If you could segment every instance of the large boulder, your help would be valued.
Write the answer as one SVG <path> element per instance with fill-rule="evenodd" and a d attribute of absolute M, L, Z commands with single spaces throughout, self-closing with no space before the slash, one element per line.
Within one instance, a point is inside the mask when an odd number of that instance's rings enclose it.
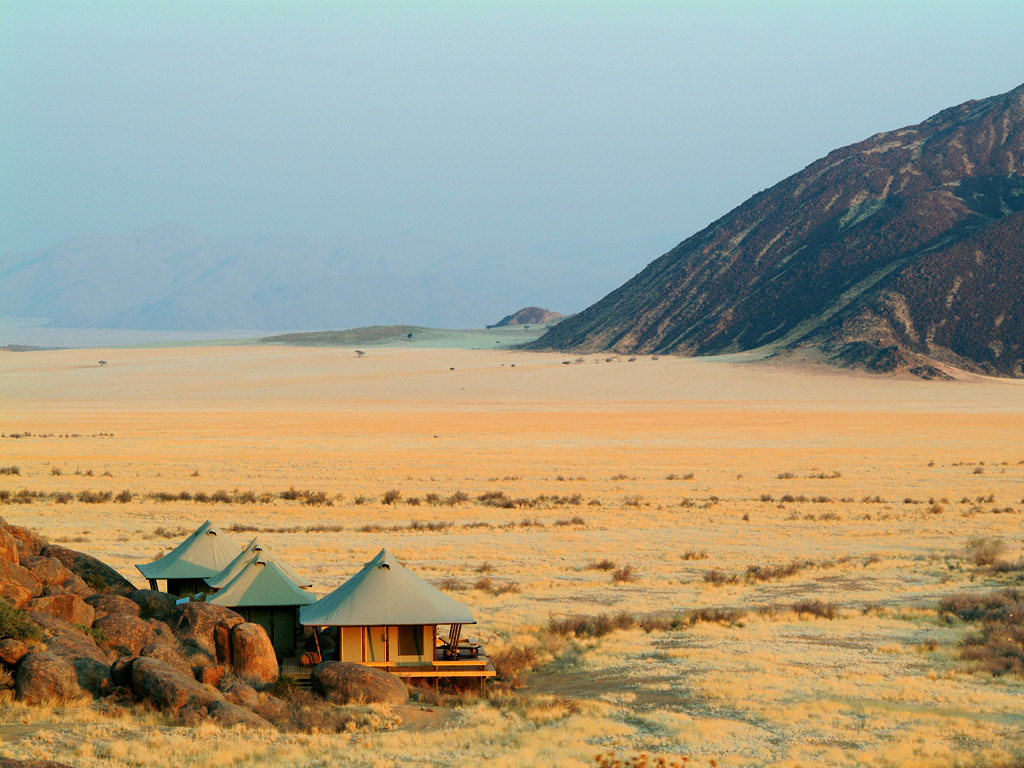
<path fill-rule="evenodd" d="M 79 685 L 77 673 L 71 663 L 64 659 L 49 653 L 37 651 L 28 654 L 24 657 L 18 667 L 15 678 L 16 693 L 17 699 L 28 704 L 58 703 L 83 697 L 85 693 Z"/>
<path fill-rule="evenodd" d="M 139 614 L 141 618 L 148 619 L 162 616 L 172 610 L 175 606 L 175 597 L 166 593 L 148 589 L 134 589 L 124 596 L 136 603 L 140 609 Z"/>
<path fill-rule="evenodd" d="M 126 613 L 112 613 L 104 616 L 93 623 L 93 629 L 102 632 L 106 639 L 106 644 L 115 651 L 125 655 L 139 655 L 142 648 L 150 643 L 152 639 L 152 630 L 149 624 L 136 616 Z"/>
<path fill-rule="evenodd" d="M 139 655 L 154 658 L 162 661 L 190 676 L 194 674 L 192 665 L 188 659 L 184 656 L 172 645 L 164 644 L 151 643 L 140 649 Z"/>
<path fill-rule="evenodd" d="M 118 595 L 99 593 L 94 593 L 83 599 L 94 608 L 96 620 L 111 614 L 125 614 L 136 617 L 140 616 L 140 606 L 135 602 L 127 598 Z"/>
<path fill-rule="evenodd" d="M 253 687 L 242 681 L 235 678 L 231 678 L 225 677 L 217 687 L 223 692 L 226 700 L 232 703 L 252 709 L 259 703 L 259 695 Z"/>
<path fill-rule="evenodd" d="M 99 698 L 110 693 L 114 687 L 112 682 L 109 665 L 96 659 L 85 657 L 77 657 L 70 660 L 72 666 L 75 671 L 78 683 L 81 688 L 89 693 L 95 698 Z"/>
<path fill-rule="evenodd" d="M 154 643 L 166 644 L 174 646 L 177 646 L 178 640 L 169 626 L 165 623 L 156 619 L 148 619 L 147 622 L 151 628 L 153 640 Z"/>
<path fill-rule="evenodd" d="M 16 665 L 29 651 L 29 646 L 20 640 L 8 638 L 0 641 L 0 662 L 12 667 Z"/>
<path fill-rule="evenodd" d="M 14 525 L 8 525 L 7 529 L 14 538 L 19 555 L 19 559 L 38 555 L 42 548 L 46 545 L 46 541 L 33 531 L 23 527 Z"/>
<path fill-rule="evenodd" d="M 30 599 L 25 609 L 32 612 L 47 614 L 71 623 L 88 627 L 92 626 L 95 614 L 93 607 L 85 602 L 82 598 L 76 595 L 53 595 Z"/>
<path fill-rule="evenodd" d="M 231 631 L 231 665 L 237 675 L 247 682 L 258 685 L 267 685 L 276 681 L 279 676 L 279 667 L 274 649 L 263 627 L 258 624 L 245 622 L 237 624 Z"/>
<path fill-rule="evenodd" d="M 6 559 L 0 558 L 0 598 L 5 598 L 17 608 L 23 608 L 31 598 L 37 597 L 42 594 L 42 583 L 29 570 L 18 564 Z"/>
<path fill-rule="evenodd" d="M 187 706 L 204 707 L 224 697 L 219 692 L 204 685 L 167 663 L 151 657 L 137 657 L 130 663 L 130 680 L 132 692 L 137 698 L 147 701 L 164 710 L 177 711 Z"/>
<path fill-rule="evenodd" d="M 238 617 L 231 617 L 221 620 L 214 628 L 214 634 L 215 654 L 218 661 L 225 664 L 230 664 L 232 658 L 231 637 L 231 633 L 234 627 L 245 622 L 239 615 Z"/>
<path fill-rule="evenodd" d="M 134 590 L 134 585 L 109 566 L 92 556 L 56 545 L 51 545 L 44 546 L 40 551 L 40 556 L 56 558 L 67 568 L 82 578 L 85 583 L 95 591 L 104 593 L 125 595 Z"/>
<path fill-rule="evenodd" d="M 91 595 L 96 591 L 91 588 L 77 575 L 64 566 L 61 561 L 51 557 L 35 556 L 24 558 L 21 563 L 25 567 L 43 584 L 46 594 L 76 594 L 84 598 Z"/>
<path fill-rule="evenodd" d="M 329 661 L 315 666 L 310 674 L 312 687 L 330 701 L 337 704 L 347 704 L 351 702 L 366 703 L 385 703 L 397 705 L 404 704 L 408 699 L 408 691 L 401 679 L 390 673 L 356 663 Z"/>
<path fill-rule="evenodd" d="M 0 525 L 0 559 L 6 560 L 16 565 L 20 563 L 19 555 L 19 551 L 16 538 L 11 534 L 6 525 Z"/>
<path fill-rule="evenodd" d="M 182 643 L 196 647 L 216 658 L 216 647 L 214 635 L 214 629 L 219 622 L 226 619 L 239 622 L 244 621 L 240 615 L 230 609 L 200 602 L 190 602 L 174 606 L 163 618 L 174 634 Z"/>
<path fill-rule="evenodd" d="M 208 716 L 224 726 L 228 727 L 236 725 L 242 725 L 253 728 L 273 728 L 271 724 L 263 718 L 248 709 L 225 700 L 215 701 L 208 705 Z"/>

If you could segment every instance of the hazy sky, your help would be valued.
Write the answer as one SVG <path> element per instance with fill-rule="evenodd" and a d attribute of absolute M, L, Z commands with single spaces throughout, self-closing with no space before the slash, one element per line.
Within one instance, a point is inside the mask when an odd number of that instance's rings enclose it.
<path fill-rule="evenodd" d="M 76 233 L 129 231 L 171 219 L 216 236 L 279 231 L 320 237 L 414 233 L 454 249 L 467 244 L 567 257 L 601 248 L 609 259 L 627 259 L 636 269 L 747 198 L 836 147 L 922 119 L 947 106 L 1008 90 L 1024 81 L 1024 2 L 957 2 L 426 2 L 8 2 L 0 2 L 0 252 L 41 247 Z"/>

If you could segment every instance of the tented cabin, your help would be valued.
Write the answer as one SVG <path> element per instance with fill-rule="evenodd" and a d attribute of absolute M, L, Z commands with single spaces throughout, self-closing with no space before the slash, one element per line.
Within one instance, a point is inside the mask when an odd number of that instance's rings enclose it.
<path fill-rule="evenodd" d="M 381 668 L 405 678 L 474 677 L 482 679 L 496 674 L 480 645 L 462 637 L 462 626 L 476 623 L 468 608 L 449 597 L 404 567 L 387 550 L 382 550 L 354 576 L 336 590 L 300 611 L 301 624 L 332 636 L 330 656 L 339 661 L 354 662 Z M 290 670 L 289 674 L 301 674 L 301 670 Z"/>
<path fill-rule="evenodd" d="M 214 593 L 206 596 L 205 602 L 229 608 L 240 614 L 247 621 L 257 623 L 265 629 L 279 659 L 294 656 L 300 630 L 298 614 L 300 607 L 315 603 L 316 596 L 300 588 L 286 570 L 277 562 L 262 554 L 250 553 L 248 562 L 242 564 L 232 579 Z"/>
<path fill-rule="evenodd" d="M 308 588 L 313 584 L 308 579 L 304 579 L 265 546 L 258 537 L 254 537 L 244 549 L 219 573 L 205 580 L 207 586 L 214 592 L 224 587 L 236 577 L 255 557 L 260 556 L 264 559 L 272 561 L 296 585 L 303 588 Z"/>
<path fill-rule="evenodd" d="M 192 595 L 207 590 L 206 579 L 217 575 L 239 555 L 242 547 L 210 523 L 206 521 L 184 541 L 167 554 L 152 562 L 136 566 L 149 582 L 151 589 L 158 590 L 158 580 L 165 580 L 167 593 L 180 597 Z"/>

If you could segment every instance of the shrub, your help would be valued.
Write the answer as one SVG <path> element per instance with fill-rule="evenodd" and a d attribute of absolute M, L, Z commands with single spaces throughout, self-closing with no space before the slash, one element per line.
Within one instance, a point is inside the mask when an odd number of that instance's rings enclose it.
<path fill-rule="evenodd" d="M 709 557 L 705 550 L 688 550 L 681 555 L 681 559 L 685 561 L 703 560 Z"/>
<path fill-rule="evenodd" d="M 831 620 L 836 618 L 838 614 L 838 607 L 831 603 L 816 599 L 800 601 L 792 606 L 793 611 L 801 615 L 810 615 Z"/>
<path fill-rule="evenodd" d="M 232 503 L 232 496 L 225 490 L 216 490 L 210 497 L 211 501 L 217 503 Z"/>
<path fill-rule="evenodd" d="M 79 502 L 88 503 L 103 503 L 111 501 L 114 495 L 109 491 L 95 491 L 83 490 L 78 495 Z"/>
<path fill-rule="evenodd" d="M 627 564 L 615 570 L 612 574 L 612 583 L 624 583 L 636 581 L 636 571 L 634 567 Z"/>
<path fill-rule="evenodd" d="M 38 627 L 27 619 L 25 611 L 16 608 L 4 600 L 0 600 L 0 637 L 31 641 L 42 639 L 42 633 Z"/>
<path fill-rule="evenodd" d="M 586 570 L 592 570 L 609 571 L 614 569 L 617 567 L 615 563 L 609 559 L 606 558 L 599 561 L 592 562 L 585 567 Z"/>
<path fill-rule="evenodd" d="M 115 496 L 115 501 L 122 504 L 131 502 L 133 498 L 133 494 L 129 489 L 123 490 Z"/>
<path fill-rule="evenodd" d="M 538 664 L 538 658 L 536 650 L 517 646 L 510 646 L 491 653 L 489 658 L 494 668 L 498 679 L 515 687 L 521 687 L 525 681 L 525 674 L 533 669 Z"/>
<path fill-rule="evenodd" d="M 964 639 L 961 645 L 961 658 L 976 663 L 980 669 L 994 675 L 1011 674 L 1024 677 L 1024 626 L 1019 618 L 1024 614 L 1024 591 L 1011 589 L 981 595 L 971 594 L 954 595 L 943 600 L 940 604 L 940 612 L 952 614 L 966 621 L 982 622 L 981 631 Z"/>
<path fill-rule="evenodd" d="M 601 637 L 613 631 L 633 628 L 639 623 L 635 614 L 623 612 L 613 615 L 604 613 L 591 616 L 575 615 L 557 619 L 550 619 L 549 628 L 552 634 L 581 637 Z"/>
<path fill-rule="evenodd" d="M 0 466 L 0 475 L 16 475 L 20 476 L 21 472 L 18 466 L 11 465 L 9 466 Z"/>
<path fill-rule="evenodd" d="M 978 566 L 992 566 L 1002 559 L 1003 554 L 1007 551 L 1007 546 L 1004 541 L 998 538 L 986 538 L 982 537 L 969 540 L 965 549 L 965 556 L 969 561 Z"/>
<path fill-rule="evenodd" d="M 717 569 L 712 569 L 704 574 L 703 578 L 704 582 L 717 586 L 729 584 L 735 584 L 739 582 L 739 576 L 735 574 L 729 574 Z"/>
<path fill-rule="evenodd" d="M 568 526 L 586 526 L 586 522 L 585 519 L 579 516 L 575 516 L 567 519 L 558 519 L 552 525 L 561 527 Z"/>
<path fill-rule="evenodd" d="M 385 505 L 393 505 L 401 499 L 402 495 L 401 491 L 396 489 L 392 489 L 385 492 L 382 498 L 382 503 Z"/>

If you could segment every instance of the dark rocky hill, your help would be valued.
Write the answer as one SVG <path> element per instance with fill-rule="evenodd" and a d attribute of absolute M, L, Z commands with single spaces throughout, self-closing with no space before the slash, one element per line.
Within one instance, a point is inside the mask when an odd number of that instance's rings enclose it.
<path fill-rule="evenodd" d="M 506 316 L 496 324 L 486 327 L 493 328 L 522 325 L 533 325 L 553 322 L 559 320 L 565 316 L 561 314 L 548 310 L 539 307 L 531 306 L 519 310 L 513 314 Z"/>
<path fill-rule="evenodd" d="M 779 349 L 820 348 L 831 361 L 883 370 L 921 366 L 924 357 L 983 372 L 1021 377 L 1024 348 L 1024 84 L 1009 93 L 951 107 L 917 125 L 881 134 L 835 151 L 746 202 L 655 261 L 628 282 L 586 310 L 552 328 L 531 347 L 566 350 L 706 355 L 770 347 Z"/>

